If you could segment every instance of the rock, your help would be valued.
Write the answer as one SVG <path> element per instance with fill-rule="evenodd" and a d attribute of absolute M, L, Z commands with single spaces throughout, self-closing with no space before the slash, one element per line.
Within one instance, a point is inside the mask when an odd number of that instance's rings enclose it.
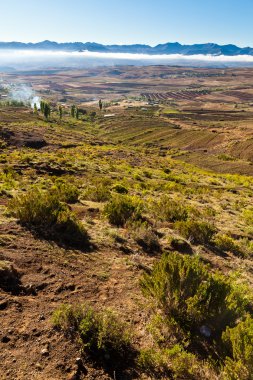
<path fill-rule="evenodd" d="M 42 365 L 40 363 L 36 363 L 35 366 L 37 370 L 41 371 L 42 369 Z"/>
<path fill-rule="evenodd" d="M 186 241 L 182 239 L 173 238 L 171 242 L 171 247 L 176 250 L 182 253 L 192 254 L 192 252 L 193 252 L 190 244 Z"/>
<path fill-rule="evenodd" d="M 47 348 L 45 348 L 41 350 L 41 355 L 44 356 L 49 356 L 49 352 Z"/>
<path fill-rule="evenodd" d="M 31 295 L 36 296 L 37 294 L 35 285 L 31 284 L 29 284 L 24 287 L 24 288 L 27 295 Z"/>
<path fill-rule="evenodd" d="M 8 261 L 0 260 L 0 288 L 1 288 L 6 291 L 14 292 L 18 293 L 20 289 L 20 284 L 21 286 L 20 279 L 21 275 L 13 265 L 12 263 Z"/>
<path fill-rule="evenodd" d="M 65 288 L 66 288 L 66 290 L 74 291 L 75 289 L 75 285 L 73 284 L 67 284 Z"/>
<path fill-rule="evenodd" d="M 211 329 L 208 327 L 204 325 L 200 327 L 200 333 L 204 336 L 208 338 L 211 336 Z"/>
<path fill-rule="evenodd" d="M 76 364 L 78 365 L 82 364 L 82 360 L 79 356 L 77 359 L 76 357 Z"/>

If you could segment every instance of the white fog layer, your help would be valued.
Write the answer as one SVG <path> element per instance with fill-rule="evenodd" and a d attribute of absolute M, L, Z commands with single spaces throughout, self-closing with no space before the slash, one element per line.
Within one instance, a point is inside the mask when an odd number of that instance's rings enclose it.
<path fill-rule="evenodd" d="M 206 55 L 182 55 L 178 54 L 168 55 L 150 55 L 142 54 L 120 53 L 99 53 L 86 51 L 82 52 L 49 51 L 41 50 L 6 50 L 2 49 L 0 52 L 0 69 L 19 69 L 23 70 L 35 68 L 62 67 L 86 67 L 106 65 L 122 65 L 129 64 L 133 65 L 168 64 L 174 65 L 193 66 L 233 67 L 238 66 L 253 66 L 253 56 L 246 55 L 232 56 L 226 56 L 222 55 L 218 56 Z"/>

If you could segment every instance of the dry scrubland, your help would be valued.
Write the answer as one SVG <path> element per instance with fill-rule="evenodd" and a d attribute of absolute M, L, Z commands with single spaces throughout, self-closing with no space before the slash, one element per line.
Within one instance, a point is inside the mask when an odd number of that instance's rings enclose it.
<path fill-rule="evenodd" d="M 253 194 L 253 86 L 251 69 L 225 70 L 188 69 L 165 67 L 117 67 L 78 72 L 63 72 L 4 74 L 3 79 L 10 82 L 21 81 L 32 82 L 36 91 L 51 104 L 52 111 L 49 120 L 25 107 L 19 107 L 2 101 L 0 109 L 0 309 L 1 319 L 0 346 L 0 379 L 118 379 L 196 379 L 251 380 L 253 371 L 253 312 L 252 308 L 253 210 L 252 198 Z M 76 120 L 69 115 L 72 103 L 87 111 Z M 93 98 L 102 98 L 105 107 L 101 112 Z M 59 119 L 57 108 L 59 102 L 63 104 L 63 119 Z"/>

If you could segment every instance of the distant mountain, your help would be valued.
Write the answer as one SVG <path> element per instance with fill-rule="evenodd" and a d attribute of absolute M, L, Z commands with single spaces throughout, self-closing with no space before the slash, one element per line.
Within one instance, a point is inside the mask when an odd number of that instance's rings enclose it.
<path fill-rule="evenodd" d="M 213 43 L 186 45 L 182 45 L 179 43 L 168 43 L 162 44 L 152 47 L 148 45 L 141 44 L 127 45 L 105 45 L 92 42 L 85 42 L 87 43 L 77 42 L 59 43 L 47 40 L 37 43 L 7 42 L 0 42 L 0 49 L 38 50 L 69 51 L 87 51 L 96 52 L 119 53 L 131 53 L 136 54 L 138 53 L 155 55 L 160 54 L 171 54 L 194 55 L 199 54 L 220 56 L 219 55 L 231 56 L 242 55 L 253 55 L 253 48 L 247 47 L 242 48 L 232 44 L 224 45 L 220 45 Z"/>

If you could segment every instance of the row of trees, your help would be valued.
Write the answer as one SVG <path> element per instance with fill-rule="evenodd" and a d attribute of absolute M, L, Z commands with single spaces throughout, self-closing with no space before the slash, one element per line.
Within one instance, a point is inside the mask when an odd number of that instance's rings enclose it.
<path fill-rule="evenodd" d="M 45 101 L 41 100 L 40 102 L 40 106 L 39 110 L 38 107 L 36 103 L 34 103 L 34 113 L 38 114 L 39 111 L 43 114 L 46 120 L 48 120 L 51 114 L 51 107 L 49 103 Z M 70 113 L 71 117 L 78 119 L 79 119 L 80 114 L 87 114 L 87 111 L 82 109 L 79 109 L 76 105 L 72 105 L 71 108 Z M 62 120 L 63 114 L 63 109 L 61 105 L 58 107 L 58 111 L 60 120 Z M 102 101 L 100 98 L 99 103 L 99 107 L 100 111 L 101 111 L 103 107 Z M 92 112 L 92 116 L 96 116 L 96 112 Z"/>

